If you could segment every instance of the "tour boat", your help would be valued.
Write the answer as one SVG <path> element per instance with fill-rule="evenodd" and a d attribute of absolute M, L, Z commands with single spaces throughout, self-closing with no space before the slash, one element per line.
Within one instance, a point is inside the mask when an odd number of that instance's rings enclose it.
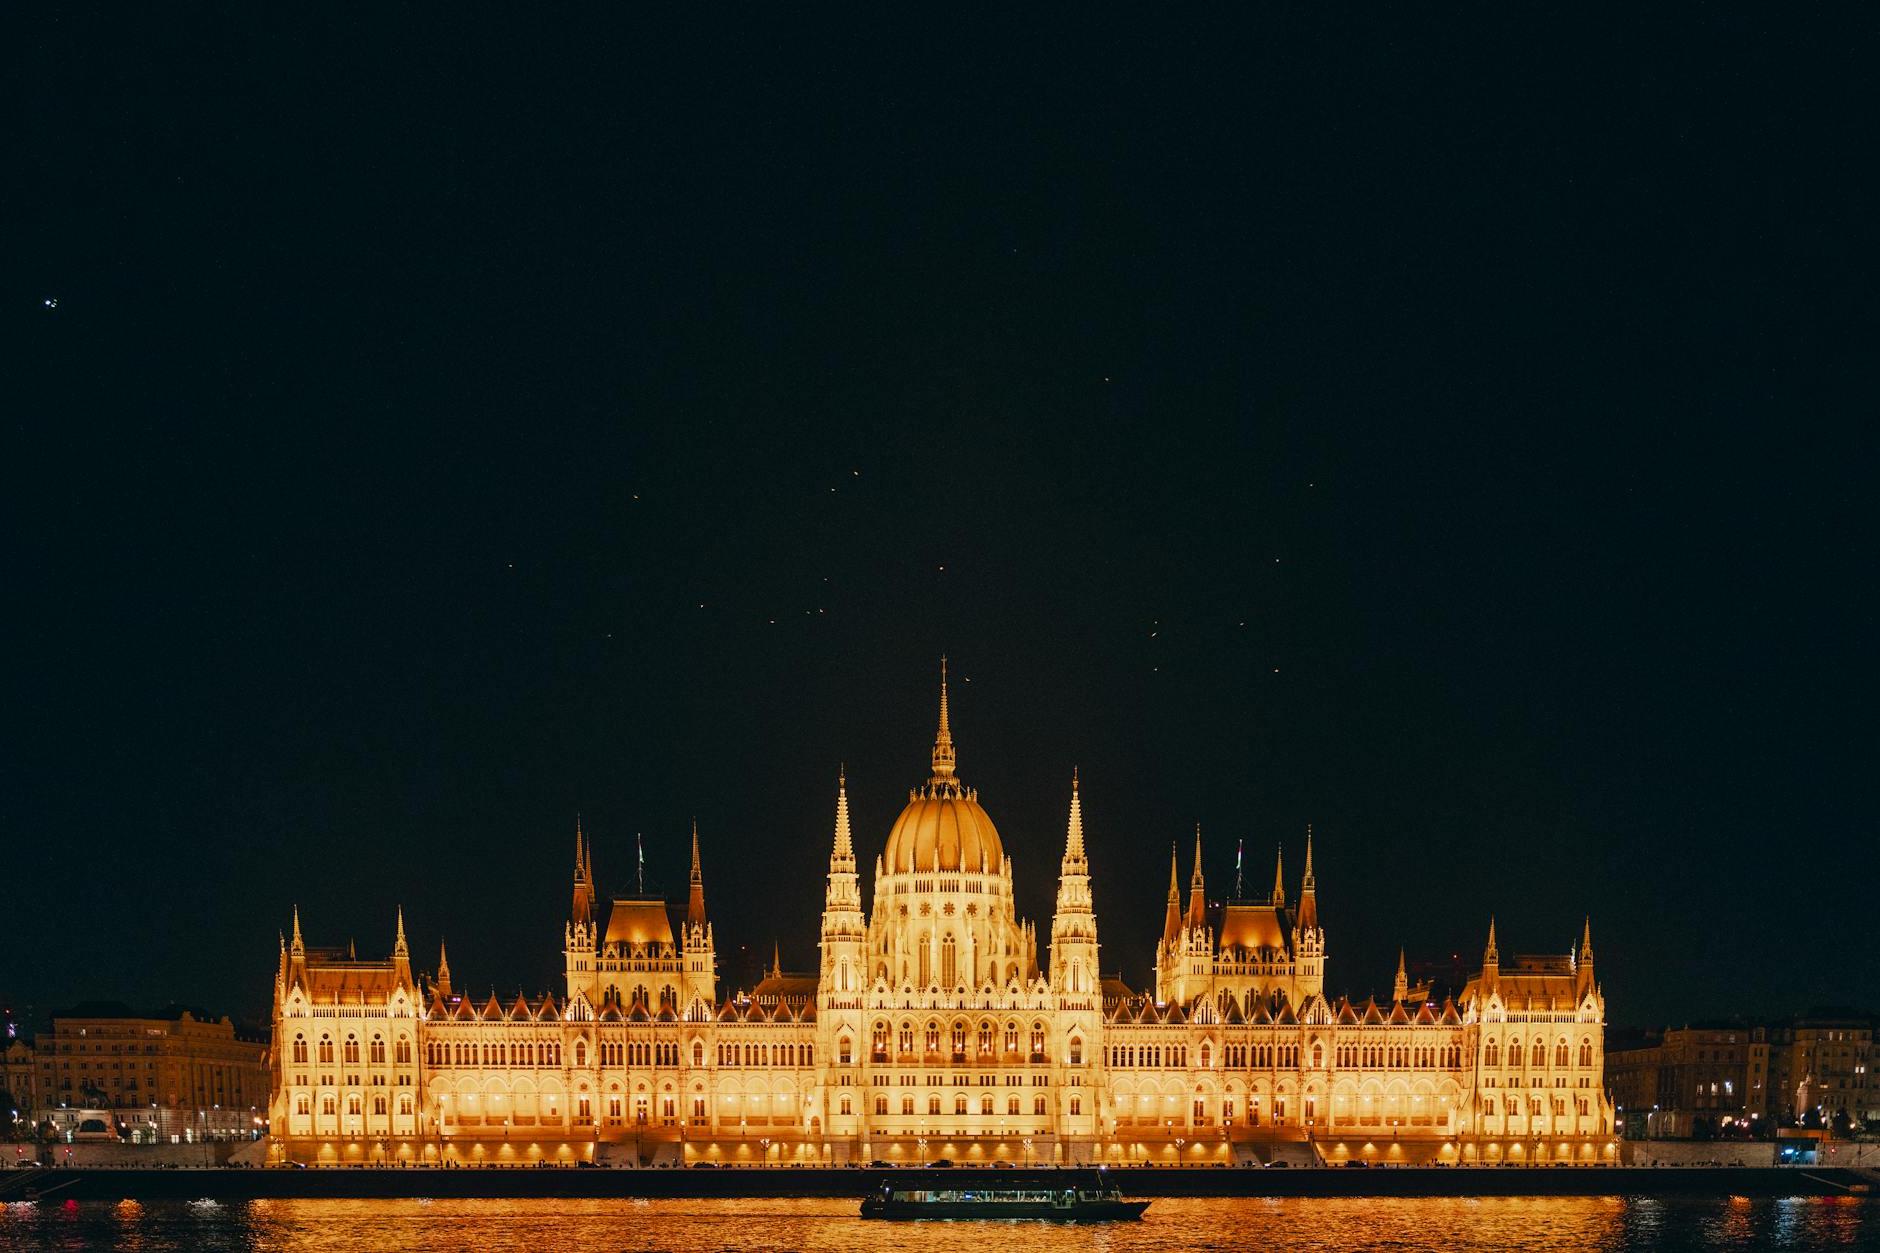
<path fill-rule="evenodd" d="M 971 1184 L 928 1179 L 906 1183 L 884 1181 L 878 1192 L 862 1201 L 862 1218 L 901 1220 L 932 1219 L 1019 1219 L 1065 1221 L 1102 1221 L 1139 1219 L 1150 1202 L 1123 1199 L 1120 1189 L 1101 1174 L 1081 1173 L 1062 1179 L 1033 1180 L 1025 1183 Z"/>

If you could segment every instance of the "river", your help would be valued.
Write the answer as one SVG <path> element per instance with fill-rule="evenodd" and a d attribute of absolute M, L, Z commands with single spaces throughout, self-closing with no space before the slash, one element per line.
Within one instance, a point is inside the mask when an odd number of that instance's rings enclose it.
<path fill-rule="evenodd" d="M 1880 1201 L 1836 1198 L 1790 1199 L 1501 1198 L 1199 1199 L 1156 1199 L 1142 1222 L 1078 1227 L 1035 1223 L 886 1223 L 861 1221 L 853 1200 L 296 1200 L 9 1204 L 0 1213 L 0 1250 L 249 1251 L 463 1250 L 478 1253 L 550 1253 L 554 1250 L 689 1250 L 740 1249 L 902 1253 L 930 1250 L 1102 1250 L 1115 1253 L 1247 1249 L 1343 1251 L 1375 1249 L 1497 1253 L 1508 1249 L 1637 1251 L 1652 1250 L 1880 1250 Z"/>

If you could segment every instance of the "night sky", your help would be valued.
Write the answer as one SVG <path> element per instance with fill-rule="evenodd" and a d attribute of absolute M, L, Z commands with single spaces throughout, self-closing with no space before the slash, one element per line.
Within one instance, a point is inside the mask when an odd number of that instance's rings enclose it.
<path fill-rule="evenodd" d="M 1410 9 L 1335 28 L 1293 9 L 1245 26 L 1008 11 L 979 23 L 725 9 L 711 27 L 517 13 L 508 26 L 394 8 L 344 28 L 244 5 L 182 19 L 51 6 L 5 18 L 4 304 L 0 1002 L 43 1010 L 98 996 L 265 1016 L 278 936 L 297 901 L 310 941 L 388 951 L 399 903 L 422 966 L 445 936 L 460 988 L 558 988 L 577 810 L 605 890 L 631 891 L 635 832 L 645 833 L 648 886 L 682 894 L 694 815 L 728 992 L 780 943 L 786 967 L 812 969 L 840 762 L 868 863 L 929 761 L 940 654 L 951 656 L 959 761 L 1014 855 L 1021 906 L 1046 936 L 1073 766 L 1080 770 L 1105 969 L 1148 981 L 1172 845 L 1203 829 L 1210 896 L 1230 890 L 1237 840 L 1262 895 L 1283 840 L 1292 892 L 1312 822 L 1332 991 L 1387 993 L 1396 955 L 1478 954 L 1492 911 L 1504 951 L 1564 951 L 1589 913 L 1614 1023 L 1880 1003 L 1874 925 L 1875 581 L 1871 121 L 1847 32 L 1702 11 L 1580 26 L 1491 11 L 1448 23 Z"/>

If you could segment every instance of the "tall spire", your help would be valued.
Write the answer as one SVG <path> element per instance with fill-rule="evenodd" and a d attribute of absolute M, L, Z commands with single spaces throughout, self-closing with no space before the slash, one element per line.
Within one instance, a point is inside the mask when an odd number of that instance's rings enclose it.
<path fill-rule="evenodd" d="M 781 977 L 782 971 L 780 956 L 780 943 L 773 938 L 773 960 L 771 969 L 769 973 L 774 977 Z"/>
<path fill-rule="evenodd" d="M 580 814 L 577 812 L 576 831 L 576 858 L 570 918 L 574 924 L 591 924 L 594 899 L 594 891 L 590 856 L 587 849 Z"/>
<path fill-rule="evenodd" d="M 1166 910 L 1164 934 L 1164 944 L 1170 946 L 1175 943 L 1180 933 L 1182 922 L 1179 900 L 1178 871 L 1178 855 L 1175 846 L 1171 844 L 1171 869 Z"/>
<path fill-rule="evenodd" d="M 1492 914 L 1483 961 L 1485 969 L 1493 967 L 1498 969 L 1499 961 L 1495 921 Z"/>
<path fill-rule="evenodd" d="M 440 992 L 447 997 L 451 994 L 451 979 L 445 943 L 440 939 L 440 954 L 437 975 L 437 985 Z"/>
<path fill-rule="evenodd" d="M 1582 964 L 1590 964 L 1594 957 L 1590 931 L 1590 915 L 1585 920 L 1583 931 L 1583 936 L 1580 949 L 1579 960 Z"/>
<path fill-rule="evenodd" d="M 397 908 L 396 931 L 394 957 L 403 959 L 409 956 L 402 912 L 402 904 Z"/>
<path fill-rule="evenodd" d="M 837 808 L 832 863 L 841 862 L 852 872 L 854 866 L 854 854 L 848 805 L 846 794 L 846 773 L 844 764 L 839 767 Z"/>
<path fill-rule="evenodd" d="M 1204 881 L 1202 866 L 1202 850 L 1200 826 L 1197 822 L 1196 829 L 1194 861 L 1190 884 L 1190 898 L 1187 925 L 1192 928 L 1198 928 L 1206 924 L 1206 907 Z"/>
<path fill-rule="evenodd" d="M 1319 926 L 1316 906 L 1316 891 L 1313 867 L 1313 829 L 1308 823 L 1307 832 L 1305 862 L 1297 920 L 1298 926 L 1305 930 L 1315 929 Z"/>
<path fill-rule="evenodd" d="M 293 906 L 291 950 L 296 955 L 304 955 L 304 945 L 297 903 Z"/>
<path fill-rule="evenodd" d="M 689 890 L 687 916 L 687 925 L 692 928 L 703 927 L 706 922 L 697 822 L 694 817 L 692 827 L 691 864 L 689 878 Z"/>
<path fill-rule="evenodd" d="M 1271 899 L 1272 905 L 1276 907 L 1284 906 L 1286 898 L 1283 880 L 1283 844 L 1276 846 L 1276 862 L 1275 875 Z"/>
<path fill-rule="evenodd" d="M 1406 1000 L 1408 990 L 1405 951 L 1400 946 L 1399 961 L 1393 984 L 1393 997 L 1395 1002 L 1400 1003 Z"/>
<path fill-rule="evenodd" d="M 939 715 L 938 727 L 932 755 L 933 774 L 930 782 L 936 784 L 953 780 L 955 768 L 955 750 L 950 729 L 948 702 L 947 659 L 942 655 Z"/>
<path fill-rule="evenodd" d="M 1080 862 L 1085 859 L 1084 835 L 1082 822 L 1078 772 L 1074 766 L 1065 857 L 1067 865 L 1075 861 Z"/>

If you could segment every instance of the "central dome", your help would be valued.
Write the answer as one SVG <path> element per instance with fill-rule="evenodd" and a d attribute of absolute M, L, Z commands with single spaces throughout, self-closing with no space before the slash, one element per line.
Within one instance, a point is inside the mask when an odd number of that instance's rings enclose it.
<path fill-rule="evenodd" d="M 926 786 L 911 793 L 910 799 L 889 833 L 884 860 L 885 872 L 944 871 L 997 874 L 1003 867 L 1004 851 L 996 828 L 977 800 L 976 792 L 964 787 L 955 776 L 955 752 L 949 724 L 945 661 L 943 657 L 938 730 L 932 754 L 933 773 Z"/>
<path fill-rule="evenodd" d="M 896 821 L 887 840 L 884 868 L 889 873 L 939 870 L 997 874 L 1001 871 L 1004 855 L 1000 837 L 990 817 L 972 794 L 955 785 L 925 788 L 915 793 Z"/>

